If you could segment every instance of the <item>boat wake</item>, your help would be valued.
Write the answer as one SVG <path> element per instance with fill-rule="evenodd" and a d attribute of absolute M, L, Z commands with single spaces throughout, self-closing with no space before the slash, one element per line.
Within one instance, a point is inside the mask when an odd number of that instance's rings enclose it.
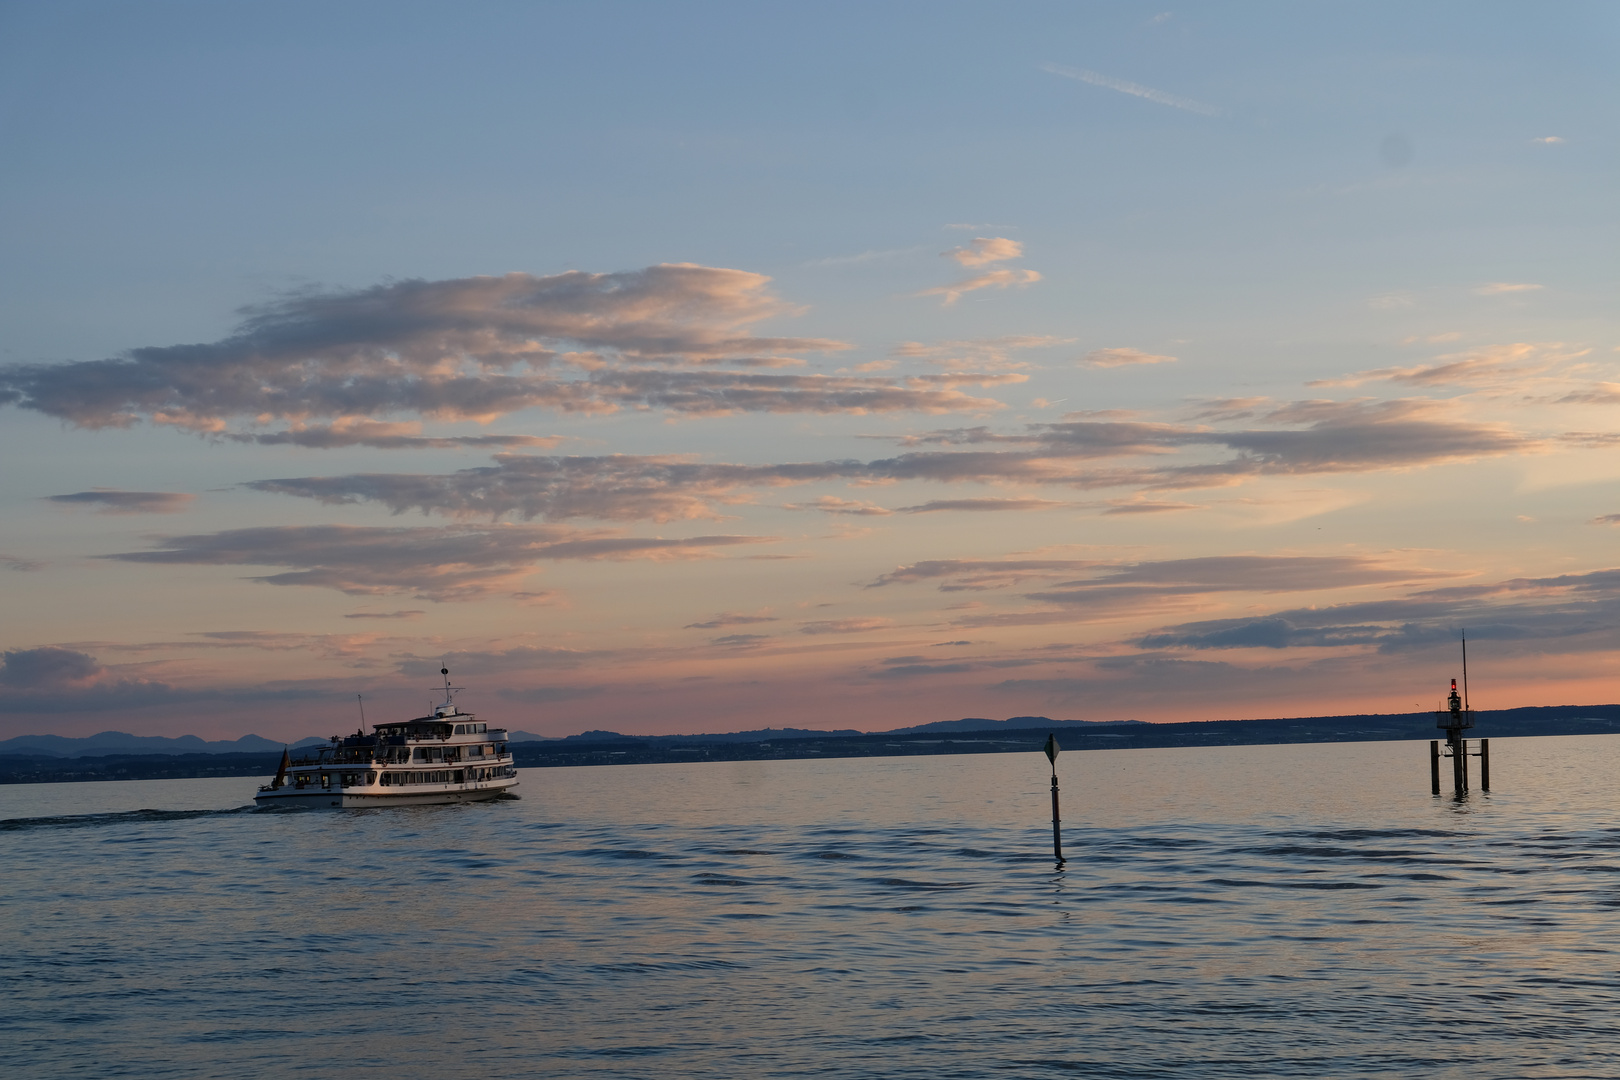
<path fill-rule="evenodd" d="M 90 828 L 112 825 L 148 822 L 163 822 L 235 815 L 296 812 L 302 809 L 298 807 L 260 807 L 251 805 L 223 809 L 167 810 L 146 809 L 121 812 L 24 818 L 0 819 L 0 832 L 24 832 L 36 830 Z"/>

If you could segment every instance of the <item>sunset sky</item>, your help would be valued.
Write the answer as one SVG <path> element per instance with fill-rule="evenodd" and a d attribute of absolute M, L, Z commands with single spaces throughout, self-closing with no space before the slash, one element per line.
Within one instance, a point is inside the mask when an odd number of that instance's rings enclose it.
<path fill-rule="evenodd" d="M 0 582 L 0 733 L 302 737 L 355 727 L 419 713 L 447 663 L 466 707 L 493 724 L 544 734 L 714 732 L 785 726 L 874 730 L 963 717 L 1182 720 L 1432 709 L 1458 671 L 1458 633 L 1466 628 L 1475 708 L 1620 701 L 1620 123 L 1620 9 L 1611 4 L 537 4 L 40 2 L 0 6 Z"/>

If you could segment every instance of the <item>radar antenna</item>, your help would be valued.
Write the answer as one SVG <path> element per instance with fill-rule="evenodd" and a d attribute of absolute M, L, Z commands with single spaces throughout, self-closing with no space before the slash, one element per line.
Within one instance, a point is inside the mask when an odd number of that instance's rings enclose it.
<path fill-rule="evenodd" d="M 446 666 L 441 666 L 440 673 L 444 681 L 445 700 L 444 705 L 448 705 L 452 704 L 453 694 L 466 688 L 463 687 L 454 687 L 450 684 L 449 671 Z"/>

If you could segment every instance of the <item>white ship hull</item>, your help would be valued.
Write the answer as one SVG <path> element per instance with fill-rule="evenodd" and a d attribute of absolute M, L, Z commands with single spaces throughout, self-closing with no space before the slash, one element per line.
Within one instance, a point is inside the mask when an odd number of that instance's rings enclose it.
<path fill-rule="evenodd" d="M 439 805 L 488 801 L 498 798 L 520 782 L 514 778 L 474 784 L 448 785 L 436 790 L 421 784 L 408 791 L 373 789 L 349 790 L 323 790 L 317 787 L 300 789 L 291 787 L 270 791 L 261 791 L 254 800 L 259 806 L 289 806 L 359 808 L 418 805 Z"/>

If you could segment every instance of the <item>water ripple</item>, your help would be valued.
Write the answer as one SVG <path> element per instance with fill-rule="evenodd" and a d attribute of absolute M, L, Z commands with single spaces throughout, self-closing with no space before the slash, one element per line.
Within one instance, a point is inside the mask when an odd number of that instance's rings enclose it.
<path fill-rule="evenodd" d="M 1051 858 L 1044 762 L 921 759 L 551 770 L 525 778 L 524 802 L 357 813 L 254 810 L 240 781 L 175 782 L 228 793 L 214 809 L 133 809 L 90 806 L 127 788 L 80 784 L 85 813 L 23 813 L 0 822 L 2 1037 L 19 1075 L 195 1077 L 385 1071 L 404 1078 L 573 1076 L 589 1078 L 1147 1077 L 1611 1077 L 1620 1075 L 1616 911 L 1620 906 L 1620 798 L 1597 802 L 1548 781 L 1458 803 L 1428 796 L 1422 746 L 1343 746 L 1347 775 L 1391 778 L 1387 784 L 1324 795 L 1295 747 L 1074 754 L 1088 781 L 1064 792 L 1064 866 Z M 1595 786 L 1554 763 L 1606 762 L 1606 741 L 1503 740 L 1500 767 Z M 1273 790 L 1229 781 L 1238 766 L 1256 768 Z"/>

